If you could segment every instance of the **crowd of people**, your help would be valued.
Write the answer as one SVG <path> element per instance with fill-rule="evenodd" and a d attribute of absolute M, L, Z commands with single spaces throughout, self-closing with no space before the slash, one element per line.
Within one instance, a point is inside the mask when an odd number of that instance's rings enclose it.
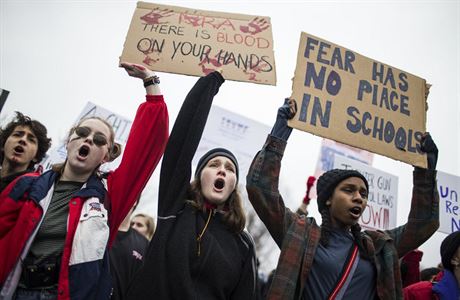
<path fill-rule="evenodd" d="M 419 272 L 421 253 L 418 249 L 439 228 L 439 197 L 436 185 L 436 169 L 438 150 L 431 136 L 426 132 L 421 139 L 421 150 L 426 153 L 428 168 L 414 167 L 411 207 L 407 223 L 386 231 L 362 230 L 358 221 L 367 205 L 369 189 L 367 178 L 358 171 L 337 169 L 327 171 L 318 178 L 308 178 L 306 195 L 297 211 L 291 211 L 285 204 L 278 188 L 282 157 L 292 130 L 287 124 L 297 111 L 296 101 L 287 98 L 279 109 L 272 130 L 251 164 L 248 174 L 240 174 L 237 157 L 225 147 L 212 149 L 202 156 L 192 175 L 192 162 L 202 135 L 213 100 L 225 80 L 221 70 L 215 71 L 199 79 L 186 96 L 170 134 L 167 107 L 160 89 L 160 80 L 154 72 L 138 64 L 120 63 L 129 76 L 141 79 L 146 90 L 146 100 L 139 107 L 118 169 L 105 173 L 100 171 L 100 165 L 118 158 L 122 147 L 115 142 L 113 128 L 107 121 L 96 117 L 84 118 L 69 130 L 66 142 L 67 158 L 47 171 L 35 168 L 52 144 L 44 125 L 20 113 L 0 131 L 1 154 L 0 194 L 0 299 L 404 299 L 459 299 L 460 275 L 460 232 L 455 232 L 445 238 L 440 247 L 442 265 L 438 268 Z M 238 180 L 245 176 L 248 199 L 281 251 L 277 267 L 266 280 L 260 280 L 255 242 L 245 229 L 246 221 L 242 197 L 238 189 Z M 162 156 L 159 185 L 157 222 L 147 214 L 137 214 L 133 217 L 143 189 Z M 318 209 L 322 219 L 320 225 L 308 213 L 309 195 L 316 179 Z"/>

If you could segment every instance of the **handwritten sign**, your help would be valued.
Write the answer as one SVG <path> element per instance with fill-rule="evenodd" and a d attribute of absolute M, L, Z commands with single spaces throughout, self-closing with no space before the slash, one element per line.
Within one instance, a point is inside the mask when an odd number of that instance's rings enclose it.
<path fill-rule="evenodd" d="M 437 176 L 438 190 L 440 198 L 439 210 L 440 212 L 440 226 L 438 231 L 443 232 L 449 234 L 456 231 L 460 231 L 460 208 L 459 203 L 460 181 L 460 177 L 446 173 L 438 171 Z"/>
<path fill-rule="evenodd" d="M 76 124 L 82 119 L 92 117 L 99 117 L 107 121 L 113 128 L 115 135 L 115 141 L 123 146 L 126 144 L 132 124 L 131 120 L 125 118 L 91 102 L 88 102 L 77 118 L 74 124 Z M 48 151 L 44 159 L 39 163 L 45 170 L 50 169 L 53 164 L 64 162 L 67 156 L 66 147 L 66 141 L 62 141 L 59 146 Z M 115 169 L 121 162 L 122 154 L 118 158 L 111 162 L 105 164 L 101 166 L 100 170 L 104 172 Z"/>
<path fill-rule="evenodd" d="M 420 149 L 420 141 L 426 125 L 426 94 L 427 88 L 425 80 L 390 66 L 365 57 L 350 50 L 306 33 L 302 33 L 298 53 L 297 62 L 291 97 L 296 101 L 298 108 L 296 116 L 289 122 L 289 126 L 366 150 L 421 167 L 426 167 L 426 158 Z"/>
<path fill-rule="evenodd" d="M 276 77 L 272 34 L 270 18 L 266 17 L 208 11 L 142 2 L 138 2 L 131 23 L 120 60 L 144 64 L 153 70 L 190 75 L 203 76 L 219 68 L 223 70 L 226 79 L 272 85 L 276 85 Z"/>
<path fill-rule="evenodd" d="M 369 185 L 369 191 L 367 207 L 364 211 L 359 220 L 359 224 L 363 227 L 371 229 L 385 230 L 396 227 L 397 202 L 398 188 L 398 177 L 374 168 L 370 166 L 342 156 L 336 156 L 334 160 L 334 168 L 343 169 L 350 169 L 357 170 L 366 177 Z"/>

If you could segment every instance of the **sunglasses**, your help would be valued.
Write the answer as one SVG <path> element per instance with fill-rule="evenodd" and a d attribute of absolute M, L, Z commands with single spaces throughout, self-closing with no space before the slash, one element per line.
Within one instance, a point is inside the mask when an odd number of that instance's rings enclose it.
<path fill-rule="evenodd" d="M 99 147 L 109 144 L 108 143 L 106 136 L 101 133 L 97 132 L 93 134 L 93 143 Z M 76 127 L 75 130 L 76 135 L 82 138 L 86 138 L 87 137 L 91 134 L 92 130 L 88 127 L 80 126 L 82 127 Z"/>

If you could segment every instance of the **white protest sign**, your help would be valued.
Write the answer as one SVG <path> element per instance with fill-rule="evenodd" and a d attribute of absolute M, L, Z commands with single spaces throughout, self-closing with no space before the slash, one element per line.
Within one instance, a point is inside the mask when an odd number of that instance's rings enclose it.
<path fill-rule="evenodd" d="M 370 166 L 342 156 L 336 156 L 334 160 L 334 168 L 343 169 L 350 169 L 357 170 L 367 178 L 369 187 L 368 205 L 359 220 L 359 224 L 364 228 L 381 230 L 385 230 L 396 227 L 396 223 L 398 186 L 398 177 L 374 168 Z"/>
<path fill-rule="evenodd" d="M 333 168 L 335 156 L 341 156 L 349 158 L 360 162 L 368 165 L 372 165 L 374 154 L 368 151 L 350 146 L 328 139 L 323 138 L 318 159 L 315 170 L 314 177 L 319 178 L 324 172 Z M 315 199 L 316 195 L 316 181 L 315 186 L 310 192 L 310 197 Z"/>
<path fill-rule="evenodd" d="M 438 231 L 449 234 L 456 231 L 460 231 L 460 212 L 458 198 L 458 193 L 460 190 L 460 177 L 442 172 L 438 171 L 437 174 L 437 180 L 438 188 L 440 199 L 439 209 L 440 213 L 440 226 Z"/>

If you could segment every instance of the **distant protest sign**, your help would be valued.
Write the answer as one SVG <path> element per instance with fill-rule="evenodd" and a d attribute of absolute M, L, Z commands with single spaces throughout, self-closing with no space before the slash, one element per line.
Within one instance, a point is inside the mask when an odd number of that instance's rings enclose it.
<path fill-rule="evenodd" d="M 332 169 L 334 165 L 334 160 L 336 156 L 342 156 L 368 165 L 372 165 L 374 154 L 368 151 L 357 148 L 350 146 L 331 140 L 327 139 L 323 139 L 321 145 L 320 151 L 315 170 L 314 177 L 319 178 L 324 172 Z M 310 192 L 311 199 L 316 197 L 316 185 Z"/>
<path fill-rule="evenodd" d="M 269 17 L 256 16 L 199 10 L 187 8 L 142 2 L 138 2 L 131 23 L 120 60 L 143 64 L 156 71 L 175 73 L 200 76 L 205 75 L 219 68 L 223 70 L 226 79 L 272 85 L 276 85 L 276 77 L 273 44 L 272 31 Z"/>
<path fill-rule="evenodd" d="M 439 212 L 440 210 L 440 226 L 438 231 L 443 232 L 449 234 L 456 231 L 460 231 L 460 208 L 459 203 L 460 181 L 460 177 L 438 171 L 437 174 L 437 178 L 438 190 L 440 197 Z"/>
<path fill-rule="evenodd" d="M 239 166 L 240 182 L 245 183 L 245 177 L 248 172 L 251 163 L 257 153 L 265 141 L 267 135 L 270 131 L 270 127 L 261 123 L 217 106 L 213 105 L 211 110 L 199 145 L 193 160 L 192 164 L 196 166 L 201 156 L 211 149 L 218 147 L 222 147 L 232 151 L 237 158 Z"/>
<path fill-rule="evenodd" d="M 289 122 L 289 126 L 346 144 L 376 153 L 417 166 L 426 167 L 426 158 L 420 149 L 420 141 L 426 125 L 426 95 L 427 88 L 425 80 L 342 47 L 306 33 L 302 33 L 299 47 L 292 93 L 291 97 L 296 101 L 298 108 L 296 116 Z"/>
<path fill-rule="evenodd" d="M 92 117 L 99 117 L 107 121 L 113 128 L 115 135 L 115 141 L 123 146 L 126 144 L 132 124 L 132 121 L 100 106 L 89 101 L 76 119 L 75 124 L 76 124 L 82 119 Z M 58 147 L 51 149 L 40 163 L 46 171 L 48 169 L 54 164 L 64 162 L 67 156 L 66 147 L 66 141 L 62 141 Z M 103 164 L 100 170 L 105 172 L 110 170 L 114 170 L 121 162 L 122 154 L 118 158 L 111 162 Z"/>
<path fill-rule="evenodd" d="M 369 185 L 369 191 L 367 207 L 360 217 L 359 222 L 361 226 L 369 229 L 384 230 L 390 229 L 396 227 L 398 186 L 398 177 L 387 173 L 352 159 L 347 158 L 339 155 L 334 158 L 334 168 L 345 169 L 350 169 L 357 170 L 366 177 Z"/>

